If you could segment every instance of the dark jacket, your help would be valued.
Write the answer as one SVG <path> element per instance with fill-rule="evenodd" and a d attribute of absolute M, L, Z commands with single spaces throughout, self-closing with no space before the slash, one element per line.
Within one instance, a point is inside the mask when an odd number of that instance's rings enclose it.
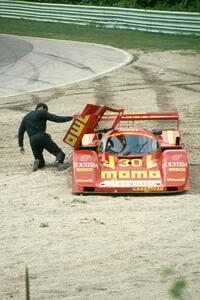
<path fill-rule="evenodd" d="M 47 131 L 46 130 L 46 124 L 47 120 L 55 122 L 66 122 L 70 121 L 74 118 L 70 116 L 59 116 L 52 114 L 45 110 L 36 110 L 29 112 L 23 119 L 19 128 L 18 135 L 18 143 L 20 147 L 23 146 L 24 133 L 26 131 L 29 137 L 29 138 L 36 133 L 43 132 Z"/>

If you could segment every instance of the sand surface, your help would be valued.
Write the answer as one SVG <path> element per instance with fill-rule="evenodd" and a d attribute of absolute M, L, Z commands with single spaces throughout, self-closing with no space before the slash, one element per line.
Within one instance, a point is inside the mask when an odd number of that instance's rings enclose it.
<path fill-rule="evenodd" d="M 0 164 L 1 168 L 0 179 L 1 192 L 0 197 L 0 299 L 25 299 L 24 282 L 25 265 L 29 267 L 32 299 L 37 300 L 85 299 L 98 300 L 106 299 L 163 300 L 171 299 L 168 292 L 169 287 L 178 279 L 183 277 L 188 284 L 184 299 L 200 300 L 200 206 L 199 202 L 200 182 L 199 172 L 200 166 L 200 54 L 192 52 L 145 52 L 129 50 L 133 57 L 133 62 L 122 68 L 95 79 L 40 92 L 0 99 Z M 48 123 L 48 132 L 52 134 L 53 138 L 66 152 L 66 170 L 58 171 L 54 165 L 54 157 L 45 152 L 47 167 L 43 170 L 32 173 L 32 156 L 27 137 L 25 141 L 26 154 L 22 157 L 17 146 L 17 131 L 22 117 L 35 106 L 38 101 L 46 101 L 51 112 L 63 115 L 69 115 L 81 111 L 86 103 L 105 104 L 116 107 L 125 107 L 128 112 L 177 110 L 180 114 L 180 125 L 182 136 L 190 156 L 191 191 L 182 195 L 146 196 L 79 196 L 71 194 L 71 164 L 72 150 L 61 141 L 69 124 Z M 164 283 L 160 273 L 167 268 L 172 268 L 174 272 Z"/>

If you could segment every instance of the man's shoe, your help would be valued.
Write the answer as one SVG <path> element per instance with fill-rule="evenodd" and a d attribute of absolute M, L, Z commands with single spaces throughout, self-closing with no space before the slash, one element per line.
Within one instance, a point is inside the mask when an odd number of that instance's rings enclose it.
<path fill-rule="evenodd" d="M 64 167 L 63 163 L 61 163 L 61 162 L 56 160 L 55 164 L 58 170 L 61 171 L 65 169 L 65 165 Z"/>
<path fill-rule="evenodd" d="M 56 158 L 56 162 L 61 162 L 59 163 L 63 164 L 65 157 L 64 151 L 63 153 L 61 150 L 57 153 Z"/>
<path fill-rule="evenodd" d="M 64 163 L 62 163 L 58 160 L 56 160 L 55 163 L 55 165 L 62 165 Z"/>
<path fill-rule="evenodd" d="M 39 163 L 40 163 L 39 159 L 37 159 L 34 161 L 33 168 L 33 172 L 37 171 L 39 168 Z"/>

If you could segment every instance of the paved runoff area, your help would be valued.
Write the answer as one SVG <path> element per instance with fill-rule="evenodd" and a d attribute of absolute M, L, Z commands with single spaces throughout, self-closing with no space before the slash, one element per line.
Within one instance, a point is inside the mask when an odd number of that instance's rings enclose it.
<path fill-rule="evenodd" d="M 0 97 L 5 97 L 35 91 L 46 89 L 90 78 L 102 74 L 120 67 L 126 64 L 131 60 L 131 56 L 126 52 L 109 46 L 87 43 L 69 41 L 35 38 L 14 36 L 10 35 L 0 35 Z"/>

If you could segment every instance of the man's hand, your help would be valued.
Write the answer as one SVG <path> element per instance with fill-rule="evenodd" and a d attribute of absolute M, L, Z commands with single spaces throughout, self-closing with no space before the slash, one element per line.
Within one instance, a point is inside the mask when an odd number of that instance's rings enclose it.
<path fill-rule="evenodd" d="M 20 150 L 21 154 L 24 154 L 25 152 L 23 145 L 22 147 L 21 145 Z"/>
<path fill-rule="evenodd" d="M 74 119 L 81 116 L 81 113 L 76 113 L 72 116 L 73 118 Z"/>

